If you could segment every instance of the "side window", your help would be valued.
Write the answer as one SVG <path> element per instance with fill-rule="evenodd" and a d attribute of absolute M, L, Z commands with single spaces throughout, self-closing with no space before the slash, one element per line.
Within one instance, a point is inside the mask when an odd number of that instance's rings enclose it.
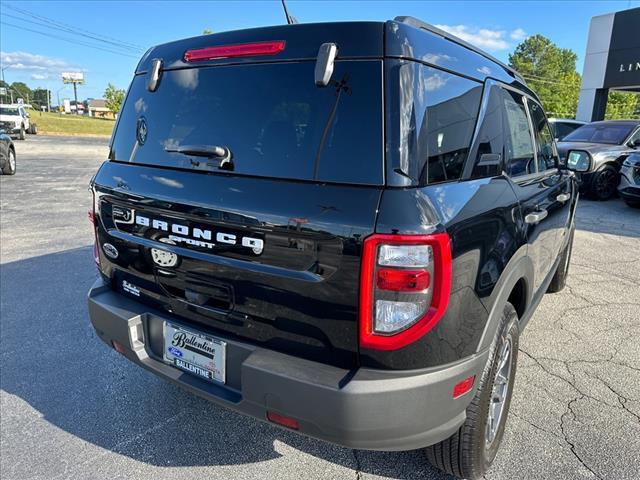
<path fill-rule="evenodd" d="M 640 143 L 640 129 L 637 129 L 633 135 L 629 138 L 628 145 L 637 147 Z"/>
<path fill-rule="evenodd" d="M 482 83 L 411 61 L 390 61 L 387 65 L 389 78 L 387 84 L 392 91 L 389 109 L 391 120 L 387 123 L 390 161 L 403 175 L 423 185 L 459 179 L 468 156 L 480 106 L 483 87 Z"/>
<path fill-rule="evenodd" d="M 537 151 L 538 171 L 542 172 L 548 169 L 556 168 L 557 160 L 553 145 L 553 137 L 549 128 L 547 120 L 542 108 L 536 102 L 528 101 L 528 104 L 532 122 L 534 133 L 536 137 Z"/>
<path fill-rule="evenodd" d="M 482 166 L 478 166 L 479 161 L 487 159 L 486 155 L 492 155 L 494 160 L 500 162 L 504 159 L 505 130 L 503 116 L 503 104 L 501 88 L 497 86 L 492 86 L 489 95 L 484 117 L 479 132 L 477 140 L 477 151 L 475 157 L 474 166 L 472 177 L 477 178 L 487 176 L 487 172 L 495 170 Z"/>
<path fill-rule="evenodd" d="M 510 177 L 515 177 L 534 173 L 537 171 L 535 163 L 534 146 L 529 127 L 528 120 L 522 95 L 507 89 L 503 89 L 502 94 L 507 126 L 507 136 L 505 162 L 505 170 Z"/>

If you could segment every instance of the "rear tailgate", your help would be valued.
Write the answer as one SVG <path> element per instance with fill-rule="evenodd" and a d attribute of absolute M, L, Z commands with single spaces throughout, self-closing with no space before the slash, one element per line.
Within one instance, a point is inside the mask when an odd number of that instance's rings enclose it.
<path fill-rule="evenodd" d="M 163 71 L 157 91 L 147 91 L 147 74 L 139 74 L 132 83 L 111 145 L 110 160 L 103 165 L 94 181 L 101 270 L 121 293 L 173 313 L 194 326 L 203 325 L 225 337 L 236 338 L 299 356 L 345 367 L 356 365 L 358 345 L 357 322 L 359 271 L 362 239 L 374 231 L 377 208 L 383 186 L 382 60 L 368 59 L 336 61 L 332 84 L 323 89 L 314 86 L 313 60 L 211 66 L 170 69 Z M 223 171 L 211 166 L 208 160 L 171 151 L 182 145 L 211 145 L 227 147 L 233 154 L 234 171 Z M 178 260 L 174 266 L 153 255 L 153 249 L 176 253 Z M 104 243 L 113 245 L 119 254 L 114 258 L 105 253 Z"/>
<path fill-rule="evenodd" d="M 100 252 L 102 270 L 112 278 L 114 287 L 126 294 L 172 312 L 184 318 L 278 350 L 342 366 L 352 364 L 357 347 L 357 307 L 361 240 L 373 231 L 379 195 L 378 188 L 317 185 L 248 178 L 229 178 L 186 172 L 163 172 L 153 168 L 108 162 L 104 165 L 96 179 L 99 207 L 99 244 L 112 243 L 120 254 L 115 260 Z M 193 228 L 212 231 L 213 239 L 220 233 L 264 240 L 264 249 L 259 255 L 241 244 L 216 244 L 212 249 L 159 243 L 158 239 L 169 236 L 163 229 L 113 221 L 123 218 L 123 210 L 135 221 L 136 216 L 165 221 L 170 225 L 186 226 L 190 233 L 179 237 L 192 238 Z M 153 263 L 149 250 L 154 246 L 177 253 L 181 261 L 173 268 L 163 268 Z M 138 289 L 139 296 L 130 293 L 130 285 Z M 184 185 L 178 193 L 173 185 Z"/>

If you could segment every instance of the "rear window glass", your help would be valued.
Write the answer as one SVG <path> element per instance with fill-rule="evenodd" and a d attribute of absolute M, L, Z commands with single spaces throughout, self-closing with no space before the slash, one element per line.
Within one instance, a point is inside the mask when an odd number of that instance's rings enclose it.
<path fill-rule="evenodd" d="M 380 61 L 345 61 L 336 62 L 331 84 L 323 89 L 314 85 L 314 62 L 263 64 L 209 67 L 164 71 L 156 92 L 146 91 L 147 75 L 140 75 L 133 80 L 112 146 L 111 159 L 143 164 L 192 169 L 198 158 L 169 151 L 181 146 L 220 146 L 228 148 L 232 153 L 235 173 L 268 177 L 366 184 L 383 184 L 382 97 L 382 66 Z M 141 117 L 146 122 L 146 140 L 140 145 L 137 141 L 137 132 Z"/>
<path fill-rule="evenodd" d="M 563 140 L 567 135 L 575 130 L 581 126 L 581 124 L 575 123 L 564 122 L 560 122 L 556 121 L 557 122 L 550 123 L 555 138 L 559 140 Z"/>
<path fill-rule="evenodd" d="M 615 144 L 621 144 L 624 140 L 631 132 L 635 125 L 617 124 L 589 124 L 580 127 L 564 137 L 563 141 L 571 142 L 575 142 Z"/>

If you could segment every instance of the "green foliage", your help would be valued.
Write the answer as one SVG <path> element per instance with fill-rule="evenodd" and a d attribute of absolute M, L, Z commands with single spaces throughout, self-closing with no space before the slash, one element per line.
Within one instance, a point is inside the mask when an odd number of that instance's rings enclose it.
<path fill-rule="evenodd" d="M 513 54 L 509 55 L 509 64 L 525 77 L 528 85 L 539 97 L 548 116 L 566 117 L 571 118 L 576 114 L 580 85 L 580 76 L 576 71 L 576 64 L 577 56 L 572 50 L 560 48 L 549 39 L 538 34 L 528 38 L 518 45 Z"/>
<path fill-rule="evenodd" d="M 111 134 L 115 121 L 108 119 L 93 118 L 83 115 L 64 115 L 59 113 L 37 112 L 32 110 L 31 115 L 32 120 L 36 122 L 38 126 L 39 133 L 44 134 L 58 134 L 80 136 L 107 136 Z"/>
<path fill-rule="evenodd" d="M 215 33 L 212 31 L 214 30 L 208 29 L 210 28 L 205 28 L 202 33 L 202 35 L 207 35 Z"/>
<path fill-rule="evenodd" d="M 18 98 L 22 98 L 25 103 L 29 103 L 32 98 L 32 92 L 30 88 L 26 84 L 22 82 L 14 82 L 10 85 L 14 92 L 14 102 Z"/>
<path fill-rule="evenodd" d="M 619 92 L 610 91 L 608 95 L 608 101 L 605 115 L 605 119 L 640 119 L 640 103 L 638 95 L 633 93 Z"/>
<path fill-rule="evenodd" d="M 125 90 L 117 88 L 109 82 L 104 94 L 106 106 L 109 110 L 115 114 L 118 114 L 121 108 L 123 102 L 125 94 Z"/>
<path fill-rule="evenodd" d="M 30 102 L 36 110 L 40 110 L 40 106 L 47 106 L 49 99 L 47 90 L 42 88 L 37 88 L 32 91 L 32 96 Z"/>

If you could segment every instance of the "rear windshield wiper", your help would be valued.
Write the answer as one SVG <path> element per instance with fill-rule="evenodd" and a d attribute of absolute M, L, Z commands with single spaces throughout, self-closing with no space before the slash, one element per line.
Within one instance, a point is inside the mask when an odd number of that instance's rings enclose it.
<path fill-rule="evenodd" d="M 203 157 L 217 160 L 217 163 L 206 161 L 203 166 L 214 167 L 224 170 L 232 171 L 235 168 L 232 160 L 232 153 L 228 147 L 212 145 L 183 145 L 175 147 L 169 147 L 165 148 L 165 152 L 178 153 L 188 156 L 195 157 Z M 200 161 L 194 159 L 190 159 L 192 166 L 197 167 L 201 165 Z"/>

